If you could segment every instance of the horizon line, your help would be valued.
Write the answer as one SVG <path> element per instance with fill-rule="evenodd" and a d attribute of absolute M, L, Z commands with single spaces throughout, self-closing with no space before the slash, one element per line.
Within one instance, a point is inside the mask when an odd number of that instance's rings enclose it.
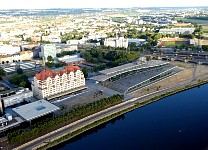
<path fill-rule="evenodd" d="M 48 8 L 0 8 L 0 10 L 37 10 L 52 9 L 118 9 L 133 8 L 201 8 L 208 7 L 208 5 L 206 6 L 161 6 L 163 7 L 156 6 L 152 7 L 154 6 L 137 7 L 95 7 L 97 8 L 90 7 L 88 8 L 80 7 L 64 8 L 57 8 L 59 7 L 55 8 L 56 7 L 52 8 L 54 7 Z"/>

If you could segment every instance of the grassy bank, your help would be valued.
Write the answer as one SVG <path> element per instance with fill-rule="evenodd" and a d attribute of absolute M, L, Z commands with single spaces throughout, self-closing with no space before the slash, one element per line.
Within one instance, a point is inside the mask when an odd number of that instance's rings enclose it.
<path fill-rule="evenodd" d="M 108 122 L 108 121 L 121 115 L 131 111 L 140 107 L 142 107 L 149 104 L 162 99 L 171 95 L 187 90 L 204 84 L 208 83 L 208 80 L 202 80 L 195 83 L 178 88 L 175 89 L 162 94 L 158 95 L 155 96 L 137 103 L 132 107 L 130 107 L 114 114 L 106 117 L 97 121 L 93 122 L 93 123 L 86 126 L 71 133 L 69 133 L 66 135 L 58 139 L 46 144 L 43 146 L 37 149 L 40 149 L 38 150 L 46 149 L 50 147 L 52 147 L 72 138 L 82 133 L 99 125 L 103 123 Z"/>

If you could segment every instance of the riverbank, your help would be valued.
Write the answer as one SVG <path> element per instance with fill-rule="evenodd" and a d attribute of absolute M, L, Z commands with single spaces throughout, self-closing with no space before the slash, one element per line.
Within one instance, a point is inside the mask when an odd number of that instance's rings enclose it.
<path fill-rule="evenodd" d="M 67 134 L 63 136 L 58 139 L 52 140 L 47 143 L 43 143 L 42 145 L 39 145 L 38 149 L 44 149 L 55 146 L 56 145 L 72 138 L 82 133 L 95 127 L 108 121 L 121 115 L 131 111 L 135 109 L 139 108 L 152 103 L 156 101 L 160 100 L 168 96 L 184 91 L 201 85 L 208 83 L 208 79 L 206 80 L 200 80 L 191 84 L 183 86 L 179 88 L 174 89 L 161 94 L 155 95 L 154 96 L 136 103 L 134 105 L 120 111 L 103 118 L 88 125 L 73 132 Z"/>

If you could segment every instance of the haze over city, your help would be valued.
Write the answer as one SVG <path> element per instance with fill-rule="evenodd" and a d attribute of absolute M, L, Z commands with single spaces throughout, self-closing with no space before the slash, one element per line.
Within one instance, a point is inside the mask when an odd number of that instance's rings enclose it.
<path fill-rule="evenodd" d="M 37 0 L 33 1 L 19 0 L 2 0 L 0 6 L 0 149 L 4 150 L 13 149 L 23 150 L 32 149 L 44 149 L 77 150 L 81 149 L 100 150 L 112 149 L 127 150 L 141 149 L 146 150 L 203 150 L 208 148 L 208 100 L 208 1 L 202 0 L 198 1 L 186 0 L 144 0 L 140 1 L 136 0 Z"/>
<path fill-rule="evenodd" d="M 78 0 L 74 1 L 70 0 L 43 0 L 45 1 L 39 0 L 34 1 L 18 0 L 9 0 L 5 1 L 1 1 L 0 9 L 38 9 L 57 8 L 118 8 L 137 7 L 181 7 L 200 6 L 208 6 L 208 1 L 206 0 L 201 0 L 200 3 L 198 1 L 192 0 L 176 0 L 172 1 L 158 0 L 157 1 L 153 0 L 140 1 L 134 0 L 127 0 L 129 1 L 123 0 L 117 1 L 107 0 L 103 1 L 97 0 Z"/>

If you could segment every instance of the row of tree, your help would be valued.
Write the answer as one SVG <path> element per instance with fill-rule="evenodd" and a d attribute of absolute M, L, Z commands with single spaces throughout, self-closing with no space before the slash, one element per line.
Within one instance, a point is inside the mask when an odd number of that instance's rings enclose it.
<path fill-rule="evenodd" d="M 124 96 L 122 95 L 116 94 L 118 95 L 114 95 L 108 98 L 101 99 L 101 100 L 88 104 L 84 106 L 80 106 L 75 108 L 68 112 L 66 112 L 56 117 L 47 119 L 41 122 L 39 122 L 35 124 L 28 130 L 29 129 L 25 130 L 21 129 L 14 132 L 8 134 L 8 138 L 9 142 L 13 144 L 22 143 L 26 142 L 36 137 L 38 137 L 44 134 L 54 130 L 69 123 L 82 118 L 96 112 L 104 109 L 111 106 L 121 102 L 123 100 Z"/>
<path fill-rule="evenodd" d="M 139 52 L 135 52 L 117 51 L 106 51 L 91 49 L 90 51 L 86 51 L 86 50 L 81 52 L 81 57 L 85 58 L 87 61 L 93 63 L 98 64 L 100 64 L 94 67 L 94 71 L 102 70 L 106 68 L 107 67 L 114 67 L 126 62 L 131 61 L 132 61 L 140 56 L 140 54 Z"/>

